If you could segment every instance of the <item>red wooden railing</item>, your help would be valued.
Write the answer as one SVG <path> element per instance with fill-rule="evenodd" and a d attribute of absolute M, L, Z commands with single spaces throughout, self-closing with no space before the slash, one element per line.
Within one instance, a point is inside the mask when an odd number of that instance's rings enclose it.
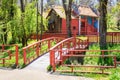
<path fill-rule="evenodd" d="M 32 61 L 45 53 L 49 51 L 50 48 L 54 46 L 54 44 L 55 44 L 61 41 L 62 39 L 63 41 L 63 38 L 57 37 L 52 37 L 50 38 L 44 39 L 34 43 L 23 48 L 23 58 L 24 64 L 28 64 Z"/>
<path fill-rule="evenodd" d="M 14 44 L 12 45 L 0 45 L 1 49 L 0 51 L 0 55 L 3 56 L 1 59 L 0 57 L 1 62 L 2 60 L 1 64 L 5 65 L 6 64 L 10 64 L 12 63 L 6 63 L 6 61 L 11 60 L 13 56 L 13 59 L 15 56 L 15 62 L 13 63 L 12 64 L 16 64 L 17 67 L 19 63 L 18 62 L 19 58 L 17 57 L 19 56 L 18 45 Z M 14 47 L 14 51 L 12 53 L 12 50 L 6 48 L 9 47 Z M 5 57 L 4 58 L 5 53 L 4 55 L 5 52 L 9 55 Z"/>
<path fill-rule="evenodd" d="M 120 64 L 120 63 L 118 60 L 117 62 L 116 55 L 110 55 L 112 54 L 108 55 L 105 55 L 105 52 L 112 52 L 110 53 L 114 52 L 118 52 L 116 53 L 120 52 L 120 50 L 74 50 L 68 49 L 64 50 L 60 49 L 56 51 L 57 50 L 52 48 L 50 52 L 51 56 L 50 59 L 51 57 L 51 62 L 50 62 L 54 72 L 55 70 L 56 72 L 56 65 L 60 65 L 71 68 L 71 70 L 59 70 L 57 71 L 68 72 L 84 72 L 79 70 L 74 70 L 75 67 L 79 67 L 90 68 L 100 68 L 102 72 L 94 72 L 97 73 L 105 73 L 104 70 L 104 69 L 108 68 L 106 69 L 111 68 L 116 68 L 117 64 Z M 64 59 L 67 59 L 71 57 L 89 57 L 93 58 L 98 57 L 99 59 L 99 57 L 103 58 L 107 57 L 111 57 L 113 60 L 112 59 L 113 65 L 89 65 L 87 64 L 88 65 L 83 64 L 85 65 L 73 64 L 66 64 L 62 62 L 66 60 Z M 84 52 L 93 52 L 89 55 L 85 55 L 81 54 Z M 95 52 L 100 52 L 103 54 L 100 55 L 96 54 L 92 55 L 94 54 L 91 54 Z M 59 54 L 59 58 L 56 58 L 56 54 Z M 90 71 L 83 71 L 86 72 L 92 72 Z M 75 53 L 80 53 L 78 54 Z"/>
<path fill-rule="evenodd" d="M 88 47 L 88 40 L 82 40 L 78 38 L 72 37 L 73 38 L 68 38 L 60 42 L 50 49 L 50 64 L 53 68 L 53 71 L 55 71 L 55 67 L 58 62 L 62 63 L 64 60 L 62 58 L 62 54 L 66 54 L 69 52 L 64 52 L 64 53 L 61 51 L 58 50 L 67 50 L 65 51 L 69 50 L 82 49 L 84 49 Z"/>

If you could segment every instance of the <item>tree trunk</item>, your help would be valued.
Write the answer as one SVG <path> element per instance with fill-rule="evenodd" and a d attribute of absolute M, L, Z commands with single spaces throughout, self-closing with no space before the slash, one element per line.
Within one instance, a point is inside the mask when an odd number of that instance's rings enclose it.
<path fill-rule="evenodd" d="M 65 11 L 66 17 L 66 24 L 68 37 L 71 37 L 72 36 L 71 31 L 71 10 L 72 0 L 62 0 L 63 2 L 63 6 Z M 67 2 L 68 1 L 70 2 Z M 68 5 L 67 6 L 67 4 L 68 4 Z"/>
<path fill-rule="evenodd" d="M 43 0 L 41 0 L 41 25 L 40 29 L 41 27 L 40 39 L 41 41 L 42 39 L 43 27 Z"/>
<path fill-rule="evenodd" d="M 107 44 L 106 40 L 107 26 L 107 18 L 106 20 L 107 12 L 107 6 L 108 0 L 100 0 L 100 29 L 99 33 L 100 37 L 100 49 L 103 50 L 107 50 Z M 112 64 L 112 59 L 107 57 L 103 58 L 100 57 L 99 60 L 98 64 L 105 65 L 112 65 L 113 63 Z M 104 55 L 108 55 L 110 53 L 108 52 L 104 52 Z M 101 56 L 103 54 L 101 51 Z"/>
<path fill-rule="evenodd" d="M 26 35 L 24 23 L 24 15 L 25 9 L 23 0 L 20 0 L 21 8 L 21 13 L 22 11 L 21 18 L 21 24 L 23 31 L 22 42 L 22 46 L 25 46 L 27 44 L 26 41 Z"/>
<path fill-rule="evenodd" d="M 100 49 L 107 49 L 106 37 L 107 29 L 107 22 L 106 18 L 107 12 L 107 4 L 108 0 L 100 0 L 100 30 L 99 28 L 100 32 L 99 30 L 100 34 L 99 32 L 100 38 Z"/>
<path fill-rule="evenodd" d="M 67 14 L 66 17 L 66 21 L 67 31 L 68 37 L 71 37 L 72 36 L 71 31 L 71 14 Z"/>

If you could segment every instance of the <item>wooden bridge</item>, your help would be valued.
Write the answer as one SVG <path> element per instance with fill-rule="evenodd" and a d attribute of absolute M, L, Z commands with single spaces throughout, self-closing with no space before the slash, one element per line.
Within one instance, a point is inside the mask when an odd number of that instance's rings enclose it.
<path fill-rule="evenodd" d="M 88 50 L 88 49 L 90 42 L 99 42 L 99 37 L 97 36 L 87 36 L 87 38 L 86 40 L 82 40 L 79 38 L 75 37 L 67 38 L 53 37 L 41 40 L 23 48 L 23 64 L 26 65 L 27 65 L 39 57 L 43 55 L 48 52 L 50 53 L 50 64 L 52 67 L 53 71 L 56 71 L 56 65 L 58 66 L 62 66 L 72 68 L 69 70 L 63 70 L 63 72 L 79 72 L 78 70 L 74 70 L 75 67 L 83 67 L 100 68 L 101 70 L 102 71 L 97 73 L 104 73 L 104 69 L 107 68 L 116 68 L 117 64 L 120 64 L 120 62 L 117 61 L 116 56 L 117 55 L 106 55 L 103 53 L 108 52 L 120 52 L 120 50 Z M 86 65 L 70 64 L 64 64 L 64 60 L 65 61 L 69 58 L 71 57 L 76 57 L 80 58 L 89 57 L 93 58 L 98 57 L 104 58 L 107 57 L 111 57 L 113 62 L 113 65 Z M 119 34 L 115 33 L 117 34 L 111 35 L 113 36 L 109 35 L 107 36 L 108 38 L 108 42 L 115 43 L 119 43 L 120 41 Z M 11 46 L 15 46 L 15 63 L 13 64 L 19 65 L 19 57 L 18 52 L 19 54 L 18 47 L 17 45 L 13 45 Z M 9 57 L 1 58 L 0 59 L 1 60 L 3 61 L 2 64 L 5 65 L 5 61 L 7 60 L 10 60 L 12 55 L 11 55 L 10 51 L 6 51 L 9 55 Z M 85 52 L 100 52 L 103 54 L 101 55 L 85 55 Z M 0 45 L 2 46 L 1 48 L 1 52 L 5 51 L 4 46 L 6 45 Z"/>

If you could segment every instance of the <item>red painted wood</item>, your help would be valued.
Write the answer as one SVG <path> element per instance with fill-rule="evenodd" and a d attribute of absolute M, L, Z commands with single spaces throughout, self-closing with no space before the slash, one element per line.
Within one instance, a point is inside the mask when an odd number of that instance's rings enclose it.
<path fill-rule="evenodd" d="M 67 34 L 67 30 L 66 23 L 66 19 L 62 19 L 62 30 L 61 30 L 63 34 Z"/>
<path fill-rule="evenodd" d="M 16 52 L 15 57 L 16 55 L 16 64 L 18 67 L 19 61 L 19 54 L 18 45 L 15 45 Z"/>

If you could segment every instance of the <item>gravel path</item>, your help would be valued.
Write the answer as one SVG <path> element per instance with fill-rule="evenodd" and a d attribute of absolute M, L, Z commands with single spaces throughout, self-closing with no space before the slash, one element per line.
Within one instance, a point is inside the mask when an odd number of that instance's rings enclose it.
<path fill-rule="evenodd" d="M 45 54 L 44 56 L 42 56 L 29 65 L 25 68 L 23 69 L 16 69 L 12 70 L 4 69 L 0 69 L 0 80 L 93 80 L 93 79 L 82 77 L 72 76 L 60 75 L 47 73 L 46 69 L 49 64 L 49 53 Z"/>

